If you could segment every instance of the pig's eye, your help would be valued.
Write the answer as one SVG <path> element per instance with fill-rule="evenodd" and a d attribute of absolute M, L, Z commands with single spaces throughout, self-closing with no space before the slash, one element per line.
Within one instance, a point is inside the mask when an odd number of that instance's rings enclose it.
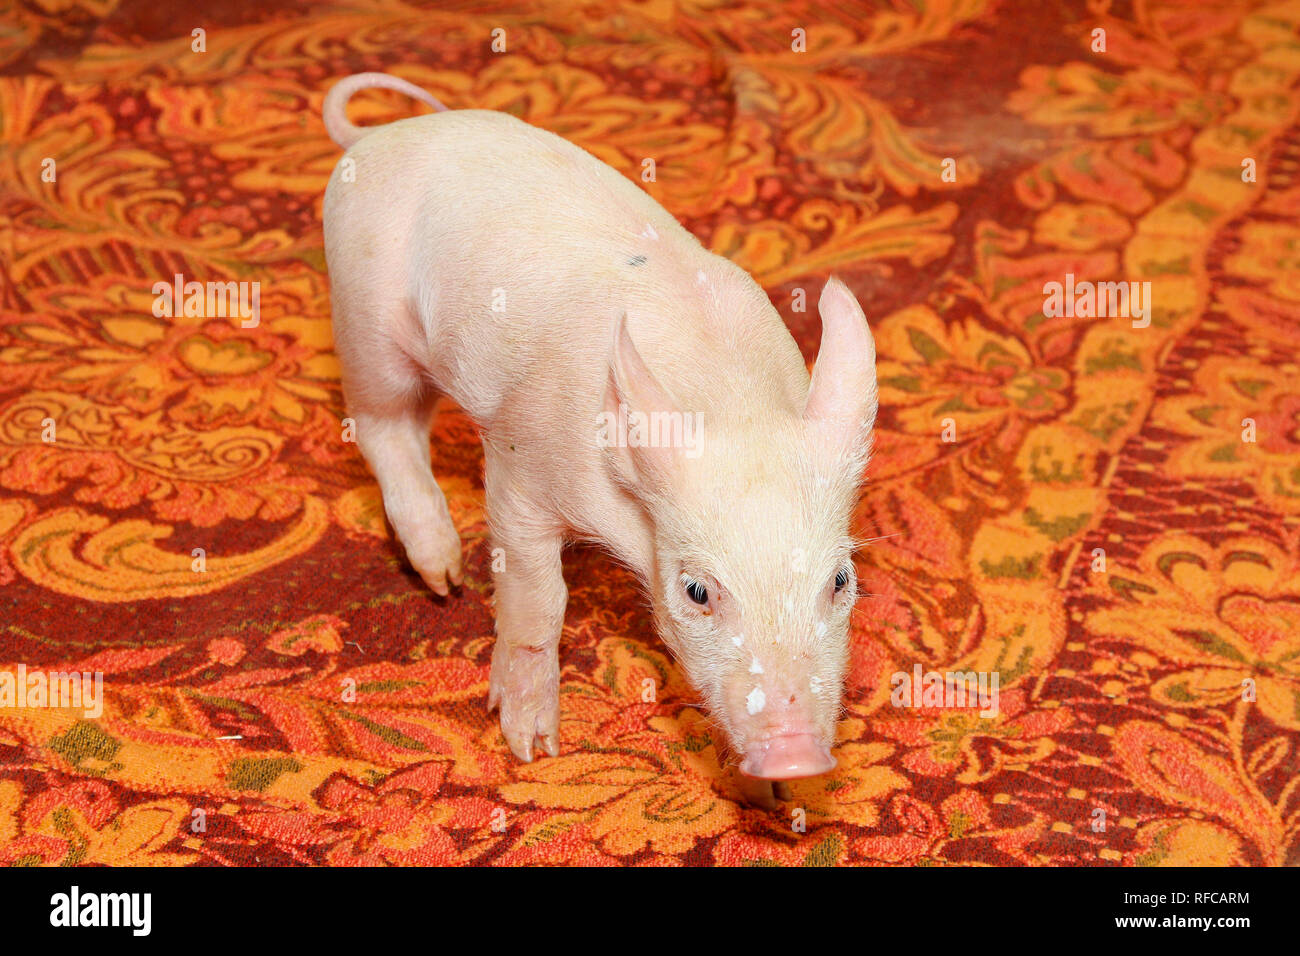
<path fill-rule="evenodd" d="M 688 595 L 696 604 L 703 605 L 707 604 L 708 600 L 708 592 L 705 586 L 701 583 L 692 579 L 684 579 L 684 583 L 685 589 Z"/>
<path fill-rule="evenodd" d="M 841 568 L 837 573 L 834 583 L 834 590 L 837 594 L 844 589 L 849 583 L 849 571 L 845 568 Z"/>

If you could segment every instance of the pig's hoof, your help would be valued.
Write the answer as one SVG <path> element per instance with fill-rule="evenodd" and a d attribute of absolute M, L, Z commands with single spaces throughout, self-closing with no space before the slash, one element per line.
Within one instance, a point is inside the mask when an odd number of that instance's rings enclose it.
<path fill-rule="evenodd" d="M 537 750 L 556 757 L 559 753 L 559 705 L 558 696 L 559 672 L 557 651 L 554 647 L 535 650 L 526 647 L 507 649 L 499 639 L 493 654 L 489 686 L 488 710 L 499 707 L 501 730 L 511 751 L 523 762 L 531 762 Z"/>
<path fill-rule="evenodd" d="M 778 809 L 778 801 L 788 801 L 794 798 L 788 782 L 758 779 L 735 773 L 737 784 L 741 797 L 747 804 L 766 811 L 772 811 Z"/>
<path fill-rule="evenodd" d="M 407 548 L 407 555 L 410 562 L 429 588 L 440 596 L 449 596 L 449 585 L 459 585 L 463 583 L 461 540 L 453 527 L 449 526 L 422 538 L 418 545 Z"/>
<path fill-rule="evenodd" d="M 736 780 L 736 787 L 745 803 L 763 810 L 775 810 L 778 800 L 794 800 L 794 793 L 790 791 L 790 784 L 782 780 L 759 780 L 731 770 Z"/>
<path fill-rule="evenodd" d="M 734 773 L 740 795 L 745 803 L 762 810 L 771 811 L 777 809 L 777 795 L 774 791 L 773 781 L 753 778 Z"/>

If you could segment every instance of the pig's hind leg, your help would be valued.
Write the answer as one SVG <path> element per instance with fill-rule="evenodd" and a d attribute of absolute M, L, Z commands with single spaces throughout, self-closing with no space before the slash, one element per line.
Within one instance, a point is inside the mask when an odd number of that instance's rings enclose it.
<path fill-rule="evenodd" d="M 386 514 L 411 563 L 432 591 L 446 597 L 450 585 L 462 583 L 461 541 L 442 492 L 432 474 L 429 436 L 436 393 L 415 375 L 401 390 L 390 387 L 380 392 L 371 380 L 369 388 L 350 388 L 345 375 L 349 412 L 355 420 L 358 446 L 379 483 Z"/>
<path fill-rule="evenodd" d="M 501 730 L 512 752 L 524 762 L 531 762 L 537 747 L 553 757 L 559 754 L 559 644 L 568 597 L 561 566 L 562 532 L 543 517 L 544 512 L 527 504 L 521 485 L 510 472 L 510 465 L 485 442 L 485 502 L 492 529 L 494 550 L 499 549 L 500 561 L 494 560 L 496 639 L 491 662 L 488 709 L 499 708 Z"/>

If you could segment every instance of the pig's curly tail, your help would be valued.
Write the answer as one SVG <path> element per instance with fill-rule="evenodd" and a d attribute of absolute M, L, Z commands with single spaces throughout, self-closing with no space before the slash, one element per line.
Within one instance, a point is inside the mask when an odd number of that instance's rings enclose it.
<path fill-rule="evenodd" d="M 348 76 L 331 88 L 324 101 L 322 112 L 325 127 L 332 140 L 342 148 L 347 149 L 373 129 L 357 127 L 346 118 L 346 105 L 351 96 L 362 89 L 379 88 L 402 92 L 429 105 L 436 111 L 447 111 L 447 107 L 426 91 L 403 79 L 385 73 L 367 72 Z"/>

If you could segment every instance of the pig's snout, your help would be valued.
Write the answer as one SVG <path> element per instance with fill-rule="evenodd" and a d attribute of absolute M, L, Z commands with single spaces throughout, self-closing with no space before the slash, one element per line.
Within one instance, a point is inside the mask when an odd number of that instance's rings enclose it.
<path fill-rule="evenodd" d="M 741 758 L 739 769 L 742 774 L 754 778 L 777 781 L 816 776 L 833 770 L 837 764 L 828 747 L 833 740 L 838 697 L 828 692 L 833 680 L 828 676 L 810 677 L 798 661 L 774 652 L 768 656 L 765 665 L 754 655 L 750 668 L 733 672 L 727 688 L 728 707 L 719 708 L 733 749 Z M 812 694 L 794 689 L 808 683 Z"/>
<path fill-rule="evenodd" d="M 835 767 L 836 761 L 827 748 L 811 733 L 796 733 L 775 736 L 756 742 L 749 747 L 740 768 L 741 772 L 752 777 L 774 780 L 785 780 L 814 776 L 828 772 Z"/>

